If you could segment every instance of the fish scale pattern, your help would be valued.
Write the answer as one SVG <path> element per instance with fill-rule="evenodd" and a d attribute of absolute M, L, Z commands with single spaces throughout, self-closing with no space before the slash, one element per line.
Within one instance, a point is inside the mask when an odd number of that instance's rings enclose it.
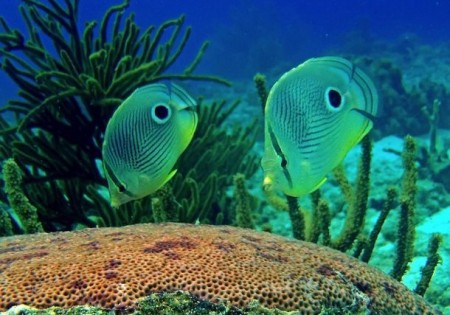
<path fill-rule="evenodd" d="M 379 314 L 441 314 L 421 298 L 408 291 L 406 287 L 377 270 L 339 252 L 313 244 L 284 238 L 272 234 L 230 227 L 180 224 L 143 224 L 118 228 L 87 229 L 82 231 L 9 237 L 0 239 L 0 311 L 4 311 L 15 305 L 24 304 L 41 309 L 56 306 L 67 308 L 87 304 L 117 310 L 132 310 L 140 299 L 155 292 L 186 291 L 201 299 L 213 302 L 226 301 L 237 307 L 244 307 L 254 300 L 258 300 L 263 306 L 283 310 L 296 310 L 303 314 L 318 314 L 325 308 L 353 311 L 367 310 Z"/>

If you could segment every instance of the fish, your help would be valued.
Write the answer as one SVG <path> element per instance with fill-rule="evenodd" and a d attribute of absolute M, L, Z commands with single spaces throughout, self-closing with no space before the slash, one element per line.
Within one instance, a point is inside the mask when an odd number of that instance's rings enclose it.
<path fill-rule="evenodd" d="M 299 197 L 315 191 L 326 181 L 328 173 L 341 163 L 347 154 L 372 128 L 379 110 L 379 97 L 373 81 L 359 68 L 344 58 L 332 56 L 312 58 L 283 74 L 270 90 L 265 107 L 264 140 L 264 152 L 261 164 L 264 174 L 263 186 L 266 192 L 280 192 L 292 197 Z"/>
<path fill-rule="evenodd" d="M 116 208 L 130 201 L 140 199 L 155 192 L 171 179 L 176 173 L 175 166 L 179 158 L 188 146 L 193 137 L 197 126 L 198 118 L 196 111 L 196 102 L 186 91 L 176 84 L 155 83 L 138 88 L 116 109 L 106 127 L 102 149 L 103 167 L 108 186 L 112 208 Z"/>

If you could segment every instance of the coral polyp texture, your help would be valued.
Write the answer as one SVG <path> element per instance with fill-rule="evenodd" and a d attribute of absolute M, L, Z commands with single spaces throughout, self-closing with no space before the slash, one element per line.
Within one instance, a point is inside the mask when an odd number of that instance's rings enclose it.
<path fill-rule="evenodd" d="M 340 252 L 310 243 L 284 238 L 267 233 L 244 229 L 222 226 L 175 224 L 143 224 L 118 228 L 87 229 L 82 231 L 7 237 L 0 240 L 0 310 L 4 311 L 15 305 L 22 304 L 41 309 L 57 306 L 65 308 L 87 304 L 108 309 L 133 311 L 141 299 L 154 293 L 184 291 L 199 299 L 215 303 L 226 301 L 233 307 L 244 309 L 255 299 L 264 307 L 289 311 L 297 311 L 301 314 L 318 314 L 324 310 L 352 312 L 370 312 L 376 314 L 441 314 L 422 298 L 409 291 L 405 286 L 377 270 Z"/>

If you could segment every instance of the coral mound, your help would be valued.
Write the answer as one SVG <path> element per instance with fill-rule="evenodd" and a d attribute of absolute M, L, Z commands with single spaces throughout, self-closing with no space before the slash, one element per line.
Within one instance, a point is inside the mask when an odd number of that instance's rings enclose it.
<path fill-rule="evenodd" d="M 318 314 L 325 309 L 358 312 L 368 311 L 378 314 L 441 314 L 421 298 L 408 291 L 406 287 L 377 270 L 339 252 L 313 244 L 284 238 L 266 233 L 232 227 L 177 224 L 146 224 L 115 228 L 87 229 L 81 231 L 11 237 L 0 239 L 0 310 L 4 311 L 15 305 L 24 304 L 41 309 L 53 306 L 68 307 L 87 304 L 111 309 L 132 311 L 140 299 L 153 293 L 183 290 L 199 298 L 213 302 L 226 301 L 239 308 L 245 308 L 251 301 L 258 300 L 262 306 L 284 310 L 296 310 L 303 314 Z"/>

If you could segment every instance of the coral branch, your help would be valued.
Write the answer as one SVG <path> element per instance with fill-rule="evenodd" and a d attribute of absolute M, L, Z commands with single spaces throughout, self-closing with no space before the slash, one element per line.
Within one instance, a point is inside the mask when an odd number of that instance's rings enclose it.
<path fill-rule="evenodd" d="M 408 266 L 413 257 L 415 233 L 415 219 L 416 193 L 417 189 L 416 185 L 417 177 L 417 168 L 415 164 L 415 159 L 416 143 L 414 138 L 410 136 L 406 136 L 403 154 L 403 160 L 404 172 L 402 186 L 402 191 L 400 199 L 400 217 L 398 231 L 398 235 L 397 254 L 391 274 L 392 277 L 400 281 L 408 268 Z"/>
<path fill-rule="evenodd" d="M 248 228 L 253 229 L 255 228 L 252 216 L 252 212 L 251 197 L 247 190 L 245 186 L 245 177 L 242 173 L 237 173 L 233 178 L 235 191 L 236 205 L 236 221 L 238 226 L 244 228 Z"/>
<path fill-rule="evenodd" d="M 43 232 L 43 229 L 37 215 L 37 209 L 31 204 L 21 188 L 22 180 L 22 173 L 19 167 L 13 159 L 7 159 L 3 165 L 3 172 L 5 184 L 5 191 L 8 197 L 9 202 L 12 208 L 20 218 L 26 233 L 31 233 Z"/>
<path fill-rule="evenodd" d="M 421 271 L 421 276 L 420 280 L 415 289 L 414 292 L 422 296 L 424 296 L 428 288 L 436 267 L 442 260 L 441 256 L 437 253 L 442 242 L 442 236 L 437 234 L 433 234 L 429 241 L 428 250 L 427 261 L 425 265 Z"/>

